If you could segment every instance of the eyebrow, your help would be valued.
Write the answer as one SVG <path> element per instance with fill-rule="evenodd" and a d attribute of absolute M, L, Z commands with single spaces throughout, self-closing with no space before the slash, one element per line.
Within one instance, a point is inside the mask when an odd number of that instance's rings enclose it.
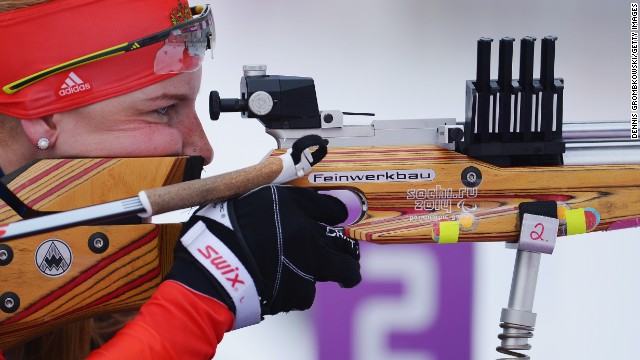
<path fill-rule="evenodd" d="M 163 93 L 152 97 L 141 99 L 145 102 L 157 102 L 169 100 L 186 101 L 191 99 L 192 98 L 188 95 L 180 93 L 173 93 L 175 94 L 167 93 Z"/>

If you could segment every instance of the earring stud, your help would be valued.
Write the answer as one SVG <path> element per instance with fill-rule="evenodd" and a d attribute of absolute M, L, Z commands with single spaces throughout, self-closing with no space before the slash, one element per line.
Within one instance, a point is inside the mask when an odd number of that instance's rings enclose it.
<path fill-rule="evenodd" d="M 37 147 L 41 150 L 46 150 L 49 146 L 49 144 L 50 142 L 48 138 L 42 137 L 44 138 L 40 138 L 37 143 Z"/>

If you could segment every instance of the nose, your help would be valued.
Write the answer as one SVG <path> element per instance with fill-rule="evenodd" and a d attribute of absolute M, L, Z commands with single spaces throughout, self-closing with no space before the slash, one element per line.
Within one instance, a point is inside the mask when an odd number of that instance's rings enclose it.
<path fill-rule="evenodd" d="M 213 149 L 207 137 L 201 122 L 198 116 L 194 114 L 192 119 L 183 136 L 183 155 L 196 156 L 202 156 L 205 160 L 205 166 L 211 163 L 213 159 Z"/>

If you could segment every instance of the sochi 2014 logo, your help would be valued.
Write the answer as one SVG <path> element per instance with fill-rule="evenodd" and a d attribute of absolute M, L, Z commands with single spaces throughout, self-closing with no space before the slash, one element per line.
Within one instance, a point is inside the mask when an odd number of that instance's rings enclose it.
<path fill-rule="evenodd" d="M 35 264 L 42 273 L 48 276 L 55 277 L 62 275 L 67 272 L 71 265 L 73 256 L 70 248 L 66 243 L 59 239 L 48 239 L 39 245 L 36 251 L 35 258 Z"/>

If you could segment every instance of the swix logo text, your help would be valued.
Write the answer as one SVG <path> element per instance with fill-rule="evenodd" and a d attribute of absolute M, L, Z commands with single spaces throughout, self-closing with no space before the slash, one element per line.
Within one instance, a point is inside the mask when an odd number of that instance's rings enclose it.
<path fill-rule="evenodd" d="M 63 84 L 62 84 L 58 93 L 61 96 L 65 96 L 76 93 L 82 92 L 91 89 L 91 85 L 88 83 L 86 83 L 77 76 L 74 72 L 70 72 L 67 78 Z"/>
<path fill-rule="evenodd" d="M 245 281 L 240 278 L 239 267 L 233 267 L 214 247 L 210 245 L 206 245 L 203 249 L 199 248 L 197 249 L 200 254 L 211 263 L 215 269 L 219 271 L 220 274 L 224 276 L 224 279 L 230 282 L 231 286 L 234 290 L 238 290 L 236 285 L 244 285 Z"/>

